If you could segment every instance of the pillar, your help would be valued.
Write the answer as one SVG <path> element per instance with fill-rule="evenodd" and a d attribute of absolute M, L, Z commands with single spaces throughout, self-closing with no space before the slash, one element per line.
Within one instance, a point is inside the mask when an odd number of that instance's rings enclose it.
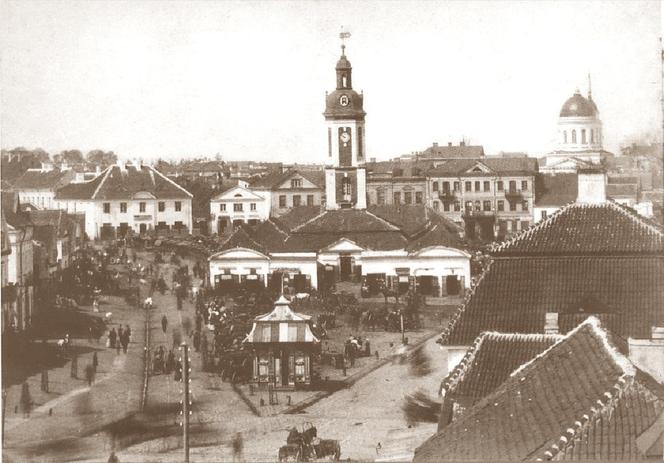
<path fill-rule="evenodd" d="M 367 205 L 366 204 L 366 168 L 357 168 L 357 196 L 356 209 L 366 209 Z"/>
<path fill-rule="evenodd" d="M 334 168 L 325 168 L 325 183 L 326 205 L 326 210 L 333 210 L 338 208 L 336 194 L 336 180 L 335 176 L 336 172 Z"/>

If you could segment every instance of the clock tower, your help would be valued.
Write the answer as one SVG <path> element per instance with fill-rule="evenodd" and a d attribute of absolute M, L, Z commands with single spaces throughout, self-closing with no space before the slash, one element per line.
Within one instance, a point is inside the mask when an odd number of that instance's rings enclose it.
<path fill-rule="evenodd" d="M 341 56 L 336 65 L 336 90 L 326 95 L 326 106 L 324 114 L 327 132 L 327 146 L 328 150 L 325 173 L 327 209 L 349 208 L 366 209 L 366 171 L 364 167 L 365 159 L 365 112 L 363 108 L 363 96 L 352 89 L 352 67 L 345 54 L 345 46 L 342 41 Z M 350 33 L 341 33 L 342 40 L 349 37 Z"/>

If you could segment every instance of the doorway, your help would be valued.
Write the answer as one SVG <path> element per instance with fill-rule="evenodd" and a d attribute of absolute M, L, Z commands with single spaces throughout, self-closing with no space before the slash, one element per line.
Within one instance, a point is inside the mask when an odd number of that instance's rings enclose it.
<path fill-rule="evenodd" d="M 139 224 L 139 230 L 141 235 L 145 234 L 147 230 L 147 225 L 148 224 L 143 223 Z"/>
<path fill-rule="evenodd" d="M 281 359 L 281 386 L 289 386 L 289 356 L 288 352 L 282 352 Z"/>
<path fill-rule="evenodd" d="M 458 295 L 460 291 L 460 285 L 458 276 L 454 275 L 448 275 L 446 278 L 446 290 L 448 295 Z"/>
<path fill-rule="evenodd" d="M 349 255 L 340 255 L 339 260 L 340 258 L 340 277 L 341 281 L 350 281 L 352 274 L 352 257 Z"/>

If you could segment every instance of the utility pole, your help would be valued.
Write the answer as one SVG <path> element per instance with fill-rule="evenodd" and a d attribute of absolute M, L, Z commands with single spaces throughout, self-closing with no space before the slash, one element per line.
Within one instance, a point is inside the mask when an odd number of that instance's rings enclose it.
<path fill-rule="evenodd" d="M 190 409 L 189 380 L 189 373 L 190 373 L 188 348 L 187 344 L 183 342 L 181 345 L 182 353 L 182 379 L 184 386 L 183 390 L 184 394 L 183 405 L 182 409 L 183 419 L 182 425 L 183 427 L 183 437 L 184 459 L 184 463 L 189 463 L 189 437 L 190 413 Z"/>

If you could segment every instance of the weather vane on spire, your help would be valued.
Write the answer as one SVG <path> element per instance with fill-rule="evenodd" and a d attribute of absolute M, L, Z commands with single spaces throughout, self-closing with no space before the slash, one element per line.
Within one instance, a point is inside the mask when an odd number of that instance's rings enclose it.
<path fill-rule="evenodd" d="M 342 45 L 341 43 L 342 55 L 346 54 L 345 53 L 345 39 L 346 39 L 350 38 L 351 34 L 350 32 L 347 32 L 343 30 L 343 24 L 341 27 L 341 32 L 339 35 Z"/>

